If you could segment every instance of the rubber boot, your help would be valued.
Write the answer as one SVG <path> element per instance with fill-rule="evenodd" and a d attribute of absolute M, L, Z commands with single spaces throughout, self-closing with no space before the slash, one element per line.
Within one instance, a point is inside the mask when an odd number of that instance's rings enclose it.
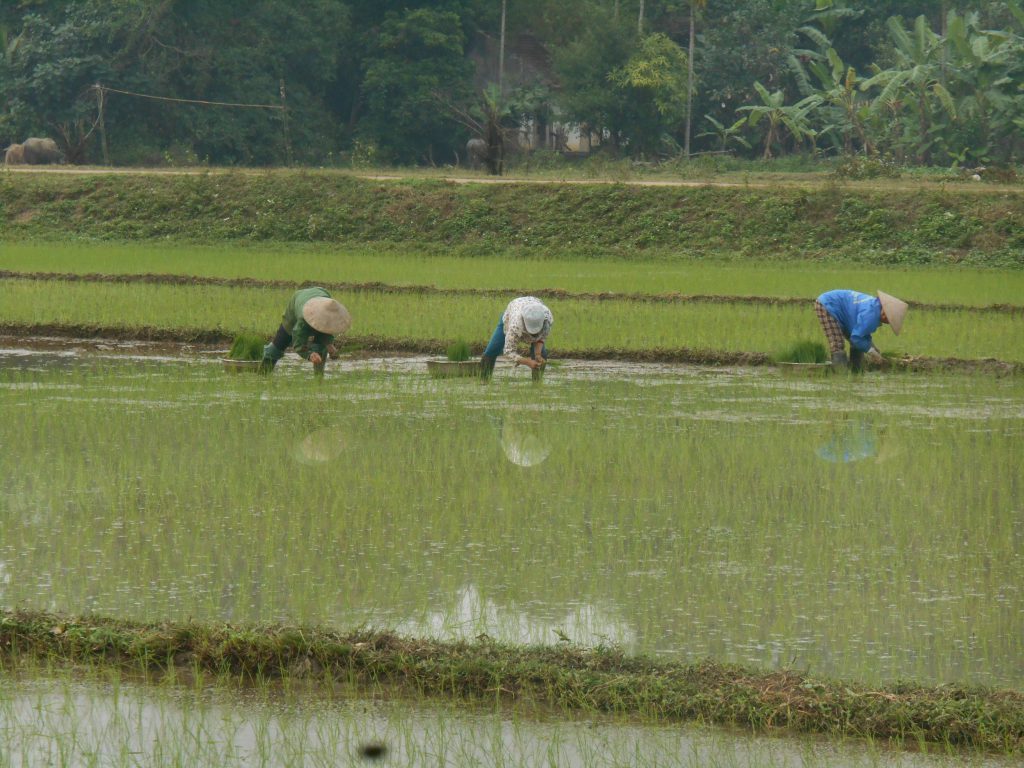
<path fill-rule="evenodd" d="M 833 372 L 844 372 L 848 370 L 849 365 L 849 361 L 845 352 L 832 353 L 831 362 Z"/>
<path fill-rule="evenodd" d="M 482 380 L 487 381 L 491 380 L 496 363 L 496 357 L 484 355 L 480 359 L 480 375 Z"/>
<path fill-rule="evenodd" d="M 279 349 L 272 342 L 264 346 L 263 353 L 263 357 L 257 370 L 259 374 L 268 375 L 272 372 L 278 360 L 284 355 L 284 351 Z"/>
<path fill-rule="evenodd" d="M 854 349 L 852 349 L 850 353 L 850 371 L 853 373 L 863 373 L 864 352 Z"/>

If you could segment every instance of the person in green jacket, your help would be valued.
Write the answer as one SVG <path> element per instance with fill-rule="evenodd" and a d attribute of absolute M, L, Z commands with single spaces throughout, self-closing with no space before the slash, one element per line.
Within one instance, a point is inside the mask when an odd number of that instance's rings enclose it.
<path fill-rule="evenodd" d="M 346 308 L 330 296 L 326 290 L 320 287 L 311 287 L 295 291 L 287 305 L 279 329 L 271 342 L 264 347 L 263 356 L 259 369 L 260 373 L 269 374 L 290 346 L 302 357 L 312 363 L 315 374 L 322 374 L 331 347 L 335 337 L 347 331 L 351 324 L 351 317 Z"/>

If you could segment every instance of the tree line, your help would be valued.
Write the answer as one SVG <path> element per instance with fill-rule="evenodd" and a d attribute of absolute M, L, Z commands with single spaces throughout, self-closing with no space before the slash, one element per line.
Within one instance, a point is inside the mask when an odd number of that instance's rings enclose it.
<path fill-rule="evenodd" d="M 1020 0 L 559 0 L 91 0 L 9 0 L 0 6 L 0 142 L 11 143 L 29 136 L 54 136 L 70 162 L 141 164 L 465 164 L 467 139 L 484 139 L 492 171 L 522 148 L 527 134 L 546 137 L 537 146 L 559 149 L 558 130 L 577 129 L 601 152 L 651 161 L 715 152 L 766 158 L 789 154 L 873 156 L 904 164 L 969 165 L 1020 162 L 1024 146 L 1024 17 Z"/>

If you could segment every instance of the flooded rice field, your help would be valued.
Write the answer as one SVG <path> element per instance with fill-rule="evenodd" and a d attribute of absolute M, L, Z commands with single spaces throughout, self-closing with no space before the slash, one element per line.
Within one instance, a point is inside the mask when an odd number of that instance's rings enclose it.
<path fill-rule="evenodd" d="M 868 375 L 860 379 L 790 379 L 775 371 L 564 362 L 534 386 L 523 369 L 500 368 L 493 384 L 428 378 L 422 358 L 355 360 L 333 364 L 322 382 L 289 360 L 270 379 L 225 373 L 213 354 L 127 345 L 101 348 L 67 343 L 0 350 L 0 556 L 0 605 L 148 620 L 282 621 L 344 628 L 368 626 L 442 638 L 488 637 L 514 643 L 617 644 L 629 652 L 807 670 L 819 675 L 870 682 L 965 683 L 1024 688 L 1024 383 L 1014 378 Z"/>
<path fill-rule="evenodd" d="M 819 739 L 758 738 L 695 726 L 653 727 L 612 720 L 581 720 L 527 716 L 431 703 L 347 698 L 343 692 L 325 695 L 323 691 L 263 689 L 241 693 L 235 689 L 140 685 L 124 681 L 86 681 L 42 675 L 5 685 L 0 694 L 0 766 L 95 765 L 265 766 L 270 767 L 369 765 L 469 768 L 475 766 L 587 768 L 635 766 L 788 768 L 822 766 L 906 768 L 949 768 L 966 765 L 989 768 L 1011 765 L 1007 758 L 900 752 L 858 742 L 834 743 Z"/>

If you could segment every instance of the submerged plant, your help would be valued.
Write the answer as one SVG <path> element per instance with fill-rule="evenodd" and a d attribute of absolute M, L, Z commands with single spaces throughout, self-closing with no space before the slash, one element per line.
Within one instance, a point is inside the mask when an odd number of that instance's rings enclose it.
<path fill-rule="evenodd" d="M 243 333 L 236 336 L 233 342 L 228 355 L 230 359 L 234 360 L 251 361 L 258 361 L 262 358 L 264 345 L 264 341 L 261 337 L 250 334 Z"/>
<path fill-rule="evenodd" d="M 446 354 L 448 360 L 454 362 L 463 362 L 469 360 L 471 355 L 471 350 L 467 341 L 459 340 L 447 347 Z"/>

